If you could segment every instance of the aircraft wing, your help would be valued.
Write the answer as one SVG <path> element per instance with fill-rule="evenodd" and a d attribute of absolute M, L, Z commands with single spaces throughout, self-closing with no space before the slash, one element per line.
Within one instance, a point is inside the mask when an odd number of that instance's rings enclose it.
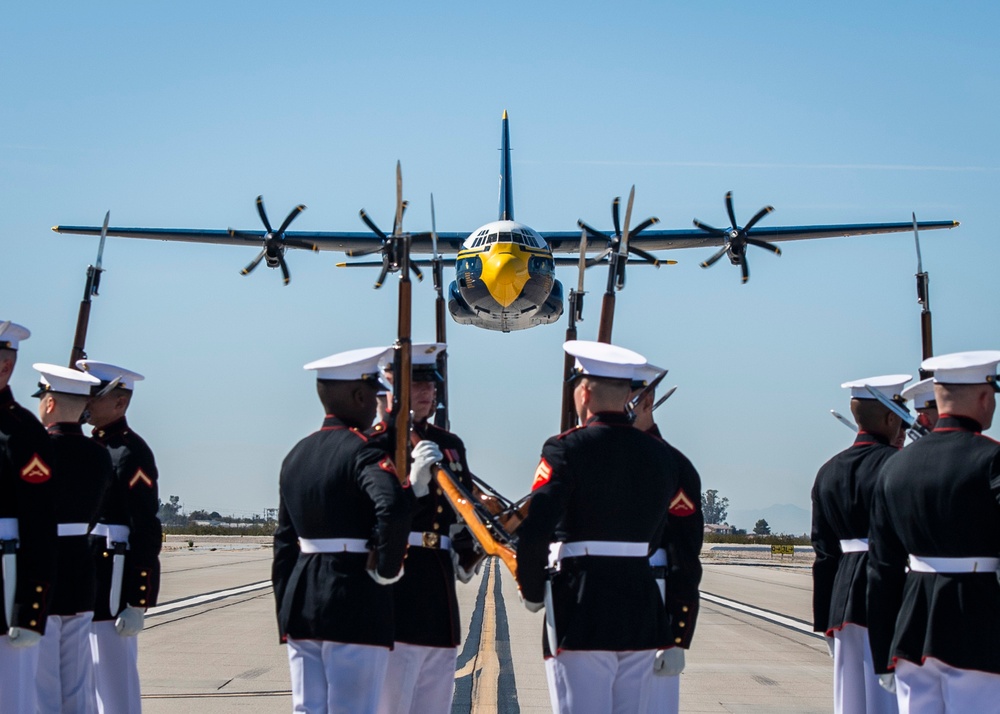
<path fill-rule="evenodd" d="M 264 230 L 208 229 L 176 229 L 109 227 L 107 231 L 108 236 L 157 240 L 244 246 L 261 248 L 264 240 Z M 339 251 L 351 256 L 377 252 L 382 248 L 381 240 L 374 234 L 368 231 L 343 231 L 329 232 L 285 231 L 282 242 L 286 247 L 318 251 Z M 438 232 L 438 249 L 441 254 L 457 253 L 469 233 Z M 102 230 L 100 226 L 80 226 L 56 225 L 51 229 L 58 233 L 99 236 Z M 431 254 L 432 248 L 430 233 L 415 233 L 411 235 L 413 252 Z"/>
<path fill-rule="evenodd" d="M 747 233 L 748 237 L 768 242 L 778 242 L 822 238 L 880 234 L 912 231 L 915 225 L 911 222 L 772 227 L 753 227 Z M 723 239 L 700 229 L 646 230 L 628 240 L 630 245 L 649 251 L 719 246 L 723 245 Z M 575 231 L 549 232 L 539 231 L 547 241 L 554 253 L 579 253 L 581 230 Z M 932 221 L 917 223 L 919 231 L 954 228 L 960 224 L 956 221 Z M 599 242 L 592 238 L 588 240 L 588 246 L 598 247 Z"/>

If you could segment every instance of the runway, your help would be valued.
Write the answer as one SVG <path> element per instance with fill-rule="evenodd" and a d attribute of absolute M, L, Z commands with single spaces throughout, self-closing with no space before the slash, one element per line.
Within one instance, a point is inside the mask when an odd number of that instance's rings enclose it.
<path fill-rule="evenodd" d="M 145 712 L 287 712 L 291 709 L 285 648 L 278 643 L 270 584 L 271 547 L 267 539 L 193 538 L 194 547 L 187 547 L 187 539 L 169 542 L 162 557 L 163 579 L 159 606 L 148 613 L 146 629 L 140 634 L 140 671 Z M 738 559 L 705 557 L 702 610 L 681 683 L 681 707 L 683 712 L 828 712 L 832 695 L 831 663 L 823 639 L 810 632 L 811 580 L 807 561 L 770 561 L 766 557 Z M 520 605 L 513 580 L 498 560 L 492 559 L 469 585 L 459 585 L 459 600 L 465 626 L 459 653 L 453 712 L 529 713 L 550 711 L 541 653 L 542 613 L 530 614 Z"/>

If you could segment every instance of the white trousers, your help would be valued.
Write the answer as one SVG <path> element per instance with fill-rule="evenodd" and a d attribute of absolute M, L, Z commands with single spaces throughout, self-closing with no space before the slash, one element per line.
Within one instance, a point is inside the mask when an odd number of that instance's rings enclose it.
<path fill-rule="evenodd" d="M 649 700 L 647 710 L 648 714 L 679 714 L 679 675 L 669 676 L 661 676 L 654 674 L 651 679 Z M 650 667 L 652 669 L 653 662 L 651 658 Z"/>
<path fill-rule="evenodd" d="M 36 679 L 37 687 L 38 714 L 60 714 L 64 712 L 75 714 L 96 714 L 96 697 L 94 687 L 93 665 L 89 638 L 93 612 L 68 616 L 50 615 L 47 620 L 46 631 L 39 644 L 39 659 Z"/>
<path fill-rule="evenodd" d="M 895 696 L 882 688 L 874 671 L 867 628 L 852 624 L 845 624 L 843 628 L 834 632 L 834 710 L 836 714 L 895 714 L 898 710 Z"/>
<path fill-rule="evenodd" d="M 550 694 L 555 691 L 552 707 L 555 714 L 632 714 L 645 711 L 648 705 L 653 669 L 654 650 L 640 650 L 629 652 L 597 651 L 562 651 L 552 658 Z"/>
<path fill-rule="evenodd" d="M 921 666 L 905 660 L 898 660 L 895 667 L 897 694 L 900 714 L 967 714 L 1000 711 L 1000 674 L 958 669 L 933 658 L 927 658 Z"/>
<path fill-rule="evenodd" d="M 457 655 L 457 648 L 419 646 L 397 642 L 389 655 L 387 673 L 378 708 L 378 714 L 450 714 L 455 686 L 455 675 Z"/>
<path fill-rule="evenodd" d="M 315 640 L 296 640 L 289 638 L 287 645 L 291 678 L 293 713 L 301 714 L 375 714 L 381 689 L 385 680 L 389 648 L 368 645 L 348 644 Z"/>
<path fill-rule="evenodd" d="M 7 635 L 3 633 L 0 637 L 0 714 L 34 714 L 37 707 L 37 698 L 36 677 L 39 654 L 39 646 L 16 649 L 10 646 Z"/>
<path fill-rule="evenodd" d="M 141 710 L 140 685 L 137 664 L 137 636 L 123 637 L 116 632 L 113 620 L 92 623 L 90 637 L 91 653 L 93 662 L 98 714 L 138 714 Z"/>

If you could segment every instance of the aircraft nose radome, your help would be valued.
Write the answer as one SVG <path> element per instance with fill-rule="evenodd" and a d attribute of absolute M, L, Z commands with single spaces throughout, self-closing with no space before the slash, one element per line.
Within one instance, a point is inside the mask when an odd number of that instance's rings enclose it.
<path fill-rule="evenodd" d="M 482 280 L 495 300 L 503 307 L 508 307 L 520 294 L 529 277 L 529 273 L 525 261 L 516 255 L 506 252 L 493 255 L 484 264 L 482 274 Z"/>

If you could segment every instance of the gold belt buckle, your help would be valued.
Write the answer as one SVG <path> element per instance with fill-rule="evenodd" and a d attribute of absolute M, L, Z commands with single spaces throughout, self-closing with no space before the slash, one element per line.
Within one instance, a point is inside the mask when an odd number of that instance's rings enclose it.
<path fill-rule="evenodd" d="M 422 532 L 422 546 L 428 548 L 439 548 L 440 544 L 440 534 L 433 532 Z"/>

